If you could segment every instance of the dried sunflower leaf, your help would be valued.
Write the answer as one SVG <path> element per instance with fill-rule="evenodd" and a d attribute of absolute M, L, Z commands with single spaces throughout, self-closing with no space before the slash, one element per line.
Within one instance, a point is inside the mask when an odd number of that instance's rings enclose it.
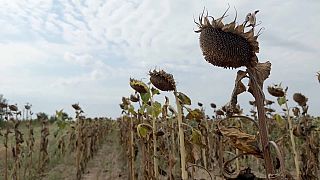
<path fill-rule="evenodd" d="M 193 119 L 198 120 L 196 121 L 201 121 L 204 117 L 202 112 L 200 111 L 202 110 L 195 108 L 197 109 L 192 110 L 190 109 L 186 117 L 186 119 L 192 120 Z"/>
<path fill-rule="evenodd" d="M 271 70 L 271 63 L 268 61 L 264 63 L 258 63 L 256 67 L 258 78 L 258 82 L 261 87 L 262 87 L 263 84 L 265 80 L 269 77 Z"/>
<path fill-rule="evenodd" d="M 253 82 L 251 81 L 255 80 L 257 84 L 261 89 L 262 91 L 264 81 L 269 77 L 271 70 L 271 63 L 268 61 L 264 63 L 258 63 L 256 67 L 252 68 L 248 68 L 248 72 L 250 76 L 250 80 L 248 85 L 249 87 L 248 91 L 253 95 L 254 95 L 253 92 L 252 88 L 253 88 L 252 84 Z"/>
<path fill-rule="evenodd" d="M 231 141 L 231 145 L 236 148 L 247 153 L 249 153 L 259 158 L 263 158 L 262 153 L 258 145 L 258 142 L 256 136 L 249 134 L 248 134 L 244 132 L 240 129 L 239 128 L 231 127 L 225 128 L 227 127 L 221 127 L 221 125 L 218 125 L 219 130 L 223 136 L 224 136 L 230 139 Z"/>
<path fill-rule="evenodd" d="M 242 93 L 246 91 L 246 87 L 245 86 L 241 81 L 242 79 L 246 77 L 247 72 L 239 70 L 237 73 L 237 77 L 236 77 L 234 90 L 233 90 L 230 103 L 231 103 L 231 107 L 234 108 L 235 108 L 235 107 L 237 103 L 237 96 Z"/>
<path fill-rule="evenodd" d="M 202 142 L 201 137 L 202 136 L 200 131 L 194 128 L 193 127 L 191 137 L 191 141 L 192 143 L 197 145 L 201 147 L 202 148 L 206 147 L 205 146 Z"/>
<path fill-rule="evenodd" d="M 285 120 L 280 116 L 282 115 L 276 114 L 275 113 L 274 118 L 275 120 L 278 125 L 282 128 L 286 125 L 286 124 Z"/>
<path fill-rule="evenodd" d="M 244 84 L 240 81 L 239 81 L 236 87 L 234 88 L 236 88 L 235 93 L 235 95 L 238 95 L 246 91 L 246 88 Z"/>
<path fill-rule="evenodd" d="M 176 93 L 178 94 L 178 98 L 181 104 L 184 105 L 191 105 L 191 100 L 188 96 L 181 92 Z"/>

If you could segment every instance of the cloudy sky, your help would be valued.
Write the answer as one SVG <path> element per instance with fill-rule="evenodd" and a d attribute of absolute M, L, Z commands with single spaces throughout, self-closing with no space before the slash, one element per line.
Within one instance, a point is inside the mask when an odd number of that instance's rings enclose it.
<path fill-rule="evenodd" d="M 141 0 L 0 0 L 0 63 L 0 93 L 9 99 L 9 103 L 17 103 L 21 105 L 27 102 L 32 103 L 34 112 L 42 111 L 52 114 L 58 109 L 63 109 L 72 114 L 71 104 L 77 102 L 81 104 L 88 116 L 118 116 L 121 112 L 118 105 L 122 96 L 128 96 L 133 92 L 129 85 L 129 77 L 148 81 L 147 73 L 151 68 L 161 68 L 173 74 L 177 82 L 178 90 L 182 91 L 189 95 L 195 104 L 199 101 L 207 106 L 213 101 L 219 106 L 225 104 L 228 100 L 232 90 L 236 70 L 228 70 L 215 67 L 209 64 L 203 59 L 199 46 L 198 38 L 199 34 L 193 33 L 196 26 L 193 22 L 193 17 L 197 17 L 205 6 L 213 17 L 221 16 L 228 6 L 235 6 L 238 12 L 238 22 L 242 23 L 247 13 L 259 9 L 257 17 L 265 29 L 259 38 L 260 46 L 259 61 L 269 60 L 272 64 L 272 70 L 270 78 L 266 81 L 266 85 L 282 82 L 283 86 L 289 86 L 289 98 L 295 92 L 301 92 L 309 97 L 310 113 L 319 115 L 320 103 L 320 86 L 316 78 L 316 72 L 320 70 L 320 27 L 319 23 L 320 1 L 316 0 L 301 1 L 297 0 L 284 1 L 272 0 L 267 1 L 235 0 L 226 1 L 220 0 L 164 0 L 158 1 Z M 241 95 L 240 104 L 248 108 L 247 101 L 252 99 L 250 95 Z M 229 22 L 235 17 L 235 10 L 231 7 L 225 22 Z M 290 106 L 294 105 L 291 99 Z"/>

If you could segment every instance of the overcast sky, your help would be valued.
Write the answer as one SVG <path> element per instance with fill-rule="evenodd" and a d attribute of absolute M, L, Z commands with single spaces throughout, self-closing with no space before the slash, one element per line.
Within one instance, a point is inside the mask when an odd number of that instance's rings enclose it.
<path fill-rule="evenodd" d="M 129 77 L 148 81 L 147 71 L 156 67 L 163 69 L 174 75 L 179 90 L 189 95 L 195 104 L 199 101 L 203 103 L 208 107 L 210 102 L 214 102 L 219 106 L 223 105 L 229 100 L 237 70 L 229 70 L 216 67 L 208 63 L 203 59 L 199 45 L 199 34 L 193 33 L 196 26 L 193 22 L 193 17 L 197 17 L 205 6 L 213 17 L 221 16 L 230 3 L 231 7 L 224 22 L 231 22 L 235 15 L 234 5 L 238 12 L 238 22 L 242 23 L 246 14 L 260 9 L 257 18 L 265 29 L 259 39 L 260 45 L 259 62 L 268 60 L 273 64 L 270 78 L 266 81 L 265 86 L 281 82 L 285 86 L 289 86 L 290 106 L 295 104 L 291 101 L 293 92 L 300 92 L 309 97 L 310 110 L 312 114 L 319 115 L 320 103 L 320 86 L 316 78 L 316 72 L 320 71 L 320 23 L 320 1 L 316 0 L 303 1 L 299 0 L 280 1 L 276 0 L 261 1 L 243 0 L 232 0 L 228 1 L 218 0 L 106 0 L 0 0 L 0 73 L 0 92 L 12 103 L 24 104 L 28 102 L 32 103 L 34 112 L 42 111 L 52 115 L 58 109 L 63 109 L 69 113 L 73 112 L 71 103 L 79 102 L 88 116 L 109 116 L 116 117 L 120 115 L 119 105 L 122 96 L 129 96 L 133 91 L 129 85 Z M 241 95 L 240 104 L 245 108 L 249 107 L 247 100 L 252 100 L 251 95 Z M 266 92 L 268 99 L 273 99 Z"/>

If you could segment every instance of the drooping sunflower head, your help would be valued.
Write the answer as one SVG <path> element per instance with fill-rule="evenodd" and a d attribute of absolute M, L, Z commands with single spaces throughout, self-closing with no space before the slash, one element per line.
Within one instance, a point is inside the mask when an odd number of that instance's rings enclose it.
<path fill-rule="evenodd" d="M 18 109 L 17 105 L 9 105 L 9 109 L 12 111 L 18 111 Z"/>
<path fill-rule="evenodd" d="M 269 94 L 270 94 L 275 97 L 283 97 L 285 95 L 285 91 L 283 89 L 280 85 L 275 85 L 271 86 L 268 86 L 267 91 L 268 89 Z"/>
<path fill-rule="evenodd" d="M 9 105 L 4 102 L 0 102 L 0 108 L 5 108 Z"/>
<path fill-rule="evenodd" d="M 81 110 L 81 106 L 80 108 L 79 103 L 74 103 L 76 104 L 72 104 L 72 106 L 74 109 L 78 111 Z"/>
<path fill-rule="evenodd" d="M 138 94 L 133 95 L 132 93 L 130 96 L 130 101 L 134 102 L 138 102 L 140 97 L 139 96 Z"/>
<path fill-rule="evenodd" d="M 302 94 L 300 93 L 294 93 L 293 98 L 293 100 L 299 104 L 301 106 L 306 106 L 306 104 L 308 100 L 309 99 Z"/>
<path fill-rule="evenodd" d="M 133 89 L 139 93 L 144 94 L 142 93 L 146 93 L 148 92 L 148 88 L 146 84 L 143 82 L 142 81 L 131 78 L 130 79 L 130 85 Z"/>
<path fill-rule="evenodd" d="M 205 16 L 203 11 L 199 18 L 199 22 L 195 22 L 200 30 L 195 31 L 196 33 L 200 33 L 200 47 L 202 51 L 204 57 L 206 61 L 216 66 L 227 68 L 237 68 L 243 66 L 250 67 L 254 67 L 258 63 L 258 59 L 256 55 L 259 51 L 259 44 L 257 40 L 260 31 L 255 35 L 256 20 L 255 15 L 258 11 L 248 14 L 244 23 L 240 25 L 236 24 L 236 18 L 232 22 L 228 24 L 224 24 L 222 21 L 228 9 L 220 18 L 216 19 L 208 15 L 208 12 Z M 249 27 L 251 27 L 251 29 L 247 31 L 244 30 Z"/>
<path fill-rule="evenodd" d="M 157 88 L 163 91 L 172 91 L 176 90 L 176 86 L 175 81 L 172 74 L 167 73 L 163 70 L 158 71 L 156 70 L 152 70 L 154 71 L 149 71 L 150 79 L 151 83 Z"/>

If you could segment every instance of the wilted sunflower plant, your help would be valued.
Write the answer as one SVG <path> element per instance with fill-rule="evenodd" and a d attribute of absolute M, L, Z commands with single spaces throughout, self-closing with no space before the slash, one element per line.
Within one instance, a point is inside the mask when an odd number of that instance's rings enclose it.
<path fill-rule="evenodd" d="M 186 165 L 186 160 L 185 143 L 184 134 L 182 126 L 182 110 L 181 102 L 179 98 L 180 93 L 176 90 L 176 84 L 172 74 L 167 73 L 163 70 L 157 71 L 158 70 L 154 70 L 149 72 L 150 78 L 151 83 L 156 87 L 162 91 L 172 91 L 174 95 L 176 100 L 177 110 L 178 130 L 179 141 L 180 147 L 180 152 L 181 172 L 181 178 L 183 179 L 187 179 L 188 175 L 187 176 Z"/>
<path fill-rule="evenodd" d="M 297 122 L 292 129 L 293 133 L 298 139 L 302 141 L 301 147 L 299 152 L 300 154 L 301 166 L 299 166 L 299 170 L 300 170 L 298 179 L 306 179 L 315 180 L 319 178 L 318 175 L 320 172 L 319 149 L 320 151 L 320 133 L 319 118 L 318 120 L 308 114 L 308 98 L 304 95 L 300 93 L 293 93 L 293 100 L 299 105 L 291 109 L 293 113 L 296 121 Z"/>
<path fill-rule="evenodd" d="M 286 114 L 287 121 L 284 121 L 282 117 L 278 114 L 274 114 L 274 119 L 278 124 L 280 128 L 287 124 L 286 128 L 289 133 L 291 144 L 292 149 L 294 157 L 294 161 L 296 174 L 296 179 L 300 179 L 300 168 L 298 154 L 296 146 L 296 142 L 295 138 L 293 134 L 293 130 L 294 124 L 291 117 L 290 113 L 291 109 L 289 109 L 287 95 L 288 86 L 284 90 L 281 86 L 281 84 L 276 84 L 272 86 L 268 86 L 267 91 L 268 89 L 269 94 L 275 97 L 277 97 L 277 101 L 280 107 L 284 106 L 284 110 Z M 294 96 L 301 100 L 300 102 L 304 104 L 305 105 L 307 99 L 302 97 L 297 97 L 296 93 Z"/>
<path fill-rule="evenodd" d="M 137 128 L 137 135 L 140 142 L 140 151 L 142 155 L 140 166 L 140 176 L 143 176 L 144 178 L 148 178 L 152 177 L 151 174 L 156 175 L 158 174 L 158 156 L 156 155 L 157 151 L 157 140 L 155 135 L 156 129 L 156 123 L 157 117 L 159 113 L 161 105 L 157 102 L 153 102 L 153 96 L 158 94 L 154 89 L 150 89 L 150 87 L 142 81 L 130 78 L 130 86 L 135 90 L 135 94 L 130 96 L 130 101 L 134 103 L 138 103 L 140 108 L 136 111 L 133 111 L 134 116 L 135 115 L 134 119 L 136 126 L 133 126 L 133 120 L 131 125 L 132 130 Z M 149 157 L 151 153 L 153 157 L 153 163 L 152 165 Z M 149 134 L 151 136 L 152 133 L 152 143 L 149 138 Z M 134 107 L 131 104 L 131 109 L 133 110 Z M 153 170 L 150 169 L 153 164 Z"/>
<path fill-rule="evenodd" d="M 237 15 L 232 23 L 224 24 L 223 20 L 226 15 L 227 10 L 220 18 L 216 19 L 209 15 L 203 11 L 199 18 L 198 22 L 195 21 L 199 29 L 194 32 L 200 33 L 200 46 L 205 60 L 215 66 L 226 68 L 233 68 L 246 67 L 246 71 L 239 70 L 235 81 L 235 85 L 228 108 L 229 113 L 228 117 L 232 115 L 237 103 L 237 96 L 246 91 L 246 86 L 240 81 L 245 78 L 249 78 L 248 91 L 254 96 L 258 112 L 260 142 L 262 147 L 261 154 L 265 162 L 266 174 L 268 178 L 275 175 L 275 173 L 269 148 L 269 138 L 264 106 L 265 97 L 263 91 L 263 84 L 270 74 L 271 67 L 271 63 L 267 61 L 263 63 L 259 62 L 256 53 L 259 53 L 259 45 L 258 40 L 262 27 L 257 33 L 256 30 L 257 23 L 256 18 L 256 14 L 260 11 L 256 11 L 248 14 L 242 24 L 237 24 L 236 21 Z"/>

